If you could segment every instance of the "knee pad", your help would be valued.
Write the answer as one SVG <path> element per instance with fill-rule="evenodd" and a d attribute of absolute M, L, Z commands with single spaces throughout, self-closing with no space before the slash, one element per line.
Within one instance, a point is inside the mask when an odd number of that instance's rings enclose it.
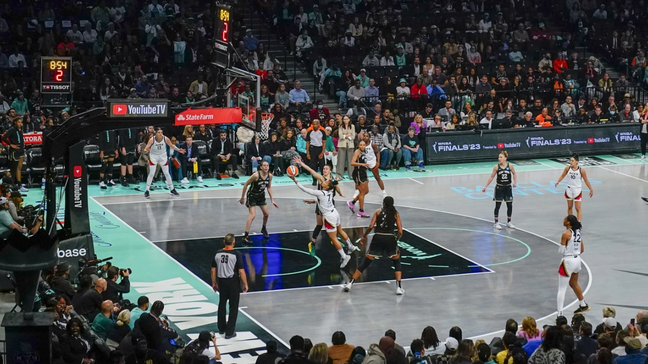
<path fill-rule="evenodd" d="M 401 265 L 400 256 L 398 259 L 394 259 L 392 260 L 393 266 L 396 272 L 400 272 L 402 270 Z"/>

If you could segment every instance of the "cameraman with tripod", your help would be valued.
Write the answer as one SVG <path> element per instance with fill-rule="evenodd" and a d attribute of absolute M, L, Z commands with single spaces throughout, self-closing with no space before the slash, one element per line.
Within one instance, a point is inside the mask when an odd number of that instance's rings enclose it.
<path fill-rule="evenodd" d="M 115 303 L 121 304 L 123 300 L 123 294 L 128 294 L 130 291 L 130 285 L 129 276 L 131 272 L 130 268 L 125 269 L 121 270 L 115 266 L 111 266 L 107 271 L 106 276 L 107 284 L 107 288 L 102 294 L 103 300 L 109 300 Z M 122 276 L 120 283 L 117 283 L 117 280 L 121 274 L 121 278 Z"/>

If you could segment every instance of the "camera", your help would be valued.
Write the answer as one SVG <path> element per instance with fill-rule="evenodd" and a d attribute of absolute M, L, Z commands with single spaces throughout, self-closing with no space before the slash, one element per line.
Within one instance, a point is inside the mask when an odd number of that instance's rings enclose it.
<path fill-rule="evenodd" d="M 132 272 L 131 268 L 124 268 L 126 269 L 121 269 L 119 273 L 121 277 L 122 276 L 123 277 L 125 272 L 128 272 L 129 275 L 133 273 Z"/>

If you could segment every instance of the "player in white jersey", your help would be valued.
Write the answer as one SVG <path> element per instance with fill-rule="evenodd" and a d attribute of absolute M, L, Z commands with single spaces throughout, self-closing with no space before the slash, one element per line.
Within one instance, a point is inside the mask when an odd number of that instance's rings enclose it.
<path fill-rule="evenodd" d="M 559 250 L 563 257 L 558 271 L 559 275 L 559 288 L 557 298 L 557 304 L 558 316 L 563 316 L 563 308 L 567 287 L 570 286 L 579 300 L 579 308 L 573 313 L 578 314 L 588 311 L 590 308 L 584 300 L 583 292 L 578 283 L 579 272 L 581 271 L 581 260 L 580 256 L 584 251 L 584 247 L 581 235 L 581 224 L 574 215 L 569 215 L 564 218 L 563 225 L 568 229 L 561 235 L 561 244 Z"/>
<path fill-rule="evenodd" d="M 177 147 L 171 143 L 168 137 L 164 136 L 162 129 L 158 128 L 154 137 L 150 138 L 145 148 L 145 152 L 149 153 L 149 170 L 147 180 L 146 188 L 144 196 L 148 199 L 150 195 L 149 190 L 155 175 L 157 165 L 159 165 L 164 175 L 172 195 L 177 196 L 179 195 L 174 186 L 173 187 L 173 182 L 168 169 L 168 157 L 166 147 L 168 146 L 172 149 L 181 153 L 184 154 L 185 150 Z"/>
<path fill-rule="evenodd" d="M 334 204 L 333 200 L 334 192 L 338 182 L 334 180 L 327 180 L 321 183 L 321 190 L 316 190 L 308 189 L 296 181 L 295 177 L 288 175 L 297 185 L 302 191 L 317 198 L 317 206 L 322 215 L 325 230 L 328 234 L 331 241 L 340 255 L 341 259 L 340 268 L 344 268 L 351 259 L 350 254 L 355 250 L 355 246 L 351 242 L 347 234 L 342 229 L 340 216 Z M 338 233 L 344 239 L 350 249 L 348 253 L 345 252 L 337 238 Z"/>
<path fill-rule="evenodd" d="M 365 153 L 365 157 L 368 168 L 372 173 L 382 192 L 383 197 L 387 196 L 385 189 L 384 184 L 380 176 L 380 172 L 379 168 L 380 164 L 380 150 L 375 143 L 372 142 L 370 133 L 364 132 L 358 135 L 363 138 L 367 146 Z M 375 129 L 378 127 L 374 125 Z"/>
<path fill-rule="evenodd" d="M 582 181 L 584 181 L 590 191 L 589 195 L 590 199 L 593 195 L 593 190 L 586 173 L 579 165 L 579 156 L 575 153 L 570 160 L 570 165 L 566 167 L 558 180 L 555 184 L 555 188 L 566 177 L 567 177 L 566 181 L 567 185 L 565 193 L 565 198 L 567 199 L 568 215 L 572 215 L 572 210 L 575 205 L 578 221 L 581 221 L 582 217 L 581 205 L 582 193 Z"/>

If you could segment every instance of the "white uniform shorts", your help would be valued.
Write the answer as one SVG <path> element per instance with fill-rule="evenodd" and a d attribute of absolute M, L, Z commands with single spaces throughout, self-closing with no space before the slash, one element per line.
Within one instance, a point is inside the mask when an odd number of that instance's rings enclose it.
<path fill-rule="evenodd" d="M 335 209 L 334 208 L 333 212 L 323 215 L 324 229 L 325 227 L 326 232 L 333 232 L 337 231 L 337 227 L 341 224 L 341 219 L 339 214 L 337 210 Z"/>
<path fill-rule="evenodd" d="M 570 277 L 574 273 L 579 273 L 582 267 L 581 260 L 580 256 L 567 256 L 562 258 L 563 259 L 560 265 L 558 273 L 562 276 L 566 277 Z"/>
<path fill-rule="evenodd" d="M 574 187 L 567 186 L 566 190 L 565 191 L 565 198 L 569 200 L 580 201 L 581 201 L 582 197 L 582 188 Z"/>
<path fill-rule="evenodd" d="M 149 165 L 154 166 L 156 165 L 165 166 L 168 164 L 168 158 L 165 156 L 159 156 L 151 155 L 149 161 Z"/>
<path fill-rule="evenodd" d="M 376 164 L 376 160 L 372 160 L 374 161 L 367 161 L 367 165 L 369 166 L 369 170 L 373 170 L 375 168 Z"/>

